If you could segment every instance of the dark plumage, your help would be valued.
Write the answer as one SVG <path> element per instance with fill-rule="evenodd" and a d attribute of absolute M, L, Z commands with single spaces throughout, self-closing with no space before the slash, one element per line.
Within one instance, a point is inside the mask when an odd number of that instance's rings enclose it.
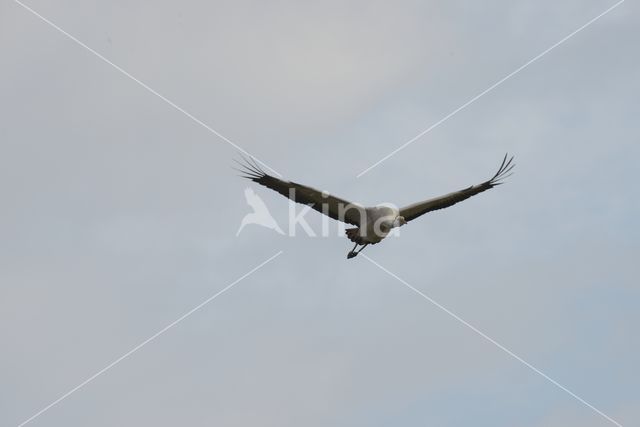
<path fill-rule="evenodd" d="M 449 207 L 470 197 L 502 184 L 504 179 L 511 175 L 514 167 L 513 158 L 505 154 L 502 162 L 496 173 L 487 181 L 445 195 L 409 205 L 400 209 L 386 206 L 365 207 L 304 185 L 274 177 L 268 174 L 252 159 L 245 159 L 245 163 L 237 162 L 241 169 L 235 169 L 242 173 L 243 177 L 251 180 L 275 191 L 295 202 L 307 205 L 316 210 L 334 219 L 356 226 L 346 230 L 347 237 L 356 244 L 347 257 L 352 258 L 368 245 L 378 243 L 385 238 L 392 228 L 401 226 L 429 212 Z M 358 245 L 363 245 L 361 249 L 355 252 Z"/>
<path fill-rule="evenodd" d="M 446 208 L 503 183 L 501 181 L 510 176 L 515 165 L 513 162 L 513 156 L 507 160 L 508 155 L 505 153 L 501 166 L 492 178 L 480 184 L 471 186 L 464 189 L 431 199 L 404 207 L 400 210 L 400 214 L 408 222 L 425 214 L 432 211 Z"/>

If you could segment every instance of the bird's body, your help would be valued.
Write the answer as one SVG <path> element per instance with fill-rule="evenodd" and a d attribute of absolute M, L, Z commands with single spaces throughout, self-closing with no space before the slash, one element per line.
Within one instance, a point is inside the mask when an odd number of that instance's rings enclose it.
<path fill-rule="evenodd" d="M 394 228 L 393 223 L 399 215 L 399 210 L 395 207 L 384 205 L 364 208 L 364 217 L 366 218 L 359 227 L 348 229 L 346 231 L 347 236 L 351 241 L 360 245 L 371 244 L 375 244 L 381 242 Z"/>
<path fill-rule="evenodd" d="M 506 154 L 500 167 L 491 179 L 476 185 L 438 197 L 415 203 L 399 209 L 389 205 L 381 205 L 373 207 L 364 207 L 307 186 L 293 182 L 281 180 L 266 173 L 254 162 L 247 160 L 245 164 L 241 163 L 243 176 L 255 182 L 274 190 L 295 202 L 304 204 L 334 219 L 355 226 L 346 230 L 346 235 L 356 245 L 348 254 L 348 258 L 353 258 L 369 244 L 376 244 L 382 241 L 395 227 L 399 227 L 429 212 L 451 206 L 472 196 L 501 184 L 501 180 L 509 176 L 514 166 L 512 157 L 507 160 Z M 363 247 L 356 252 L 355 250 L 359 244 Z"/>

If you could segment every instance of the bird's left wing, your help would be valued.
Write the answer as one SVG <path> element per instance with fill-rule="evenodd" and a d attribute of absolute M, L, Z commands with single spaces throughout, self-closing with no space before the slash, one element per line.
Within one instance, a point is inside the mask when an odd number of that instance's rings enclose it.
<path fill-rule="evenodd" d="M 282 180 L 268 174 L 259 167 L 256 162 L 251 159 L 245 159 L 245 163 L 237 162 L 242 169 L 236 169 L 243 174 L 242 176 L 277 192 L 295 202 L 307 205 L 313 209 L 339 221 L 358 226 L 360 225 L 365 214 L 364 209 L 361 205 L 356 204 L 304 185 L 289 181 Z"/>
<path fill-rule="evenodd" d="M 454 192 L 438 197 L 421 202 L 416 203 L 405 207 L 400 210 L 400 215 L 404 217 L 407 222 L 412 220 L 426 213 L 436 210 L 446 208 L 477 194 L 485 191 L 501 184 L 501 180 L 509 176 L 511 171 L 516 164 L 512 164 L 513 156 L 508 159 L 506 154 L 500 167 L 494 176 L 490 179 L 480 184 L 471 186 L 462 190 Z"/>

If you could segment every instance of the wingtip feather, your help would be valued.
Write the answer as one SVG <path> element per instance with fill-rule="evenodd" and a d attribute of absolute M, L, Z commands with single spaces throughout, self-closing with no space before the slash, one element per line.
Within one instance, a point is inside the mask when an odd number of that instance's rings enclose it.
<path fill-rule="evenodd" d="M 240 154 L 244 162 L 234 159 L 232 160 L 242 169 L 235 169 L 238 171 L 246 175 L 248 175 L 249 179 L 256 180 L 261 178 L 267 175 L 264 171 L 252 162 L 246 157 L 241 153 Z"/>

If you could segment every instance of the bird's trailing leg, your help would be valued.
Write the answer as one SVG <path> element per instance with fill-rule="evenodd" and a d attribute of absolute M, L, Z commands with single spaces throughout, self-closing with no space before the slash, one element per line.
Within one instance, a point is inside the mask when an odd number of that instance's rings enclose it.
<path fill-rule="evenodd" d="M 369 243 L 364 244 L 358 251 L 355 251 L 355 250 L 358 245 L 357 243 L 356 243 L 353 249 L 348 253 L 347 258 L 350 259 L 358 255 Z"/>
<path fill-rule="evenodd" d="M 356 247 L 357 249 L 358 243 L 355 243 L 355 244 L 352 250 L 348 253 L 347 258 L 350 259 L 356 256 L 357 254 L 357 252 L 355 252 Z"/>
<path fill-rule="evenodd" d="M 370 244 L 368 243 L 367 243 L 361 247 L 356 253 L 356 255 L 358 254 Z"/>

